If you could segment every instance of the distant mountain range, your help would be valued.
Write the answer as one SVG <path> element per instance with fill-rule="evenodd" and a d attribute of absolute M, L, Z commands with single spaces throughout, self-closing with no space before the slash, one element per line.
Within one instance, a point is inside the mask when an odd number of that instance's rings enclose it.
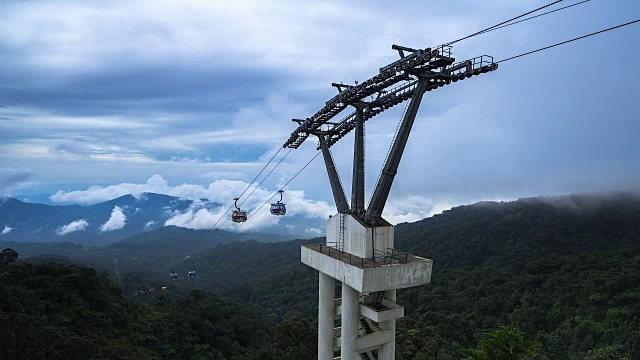
<path fill-rule="evenodd" d="M 50 205 L 24 202 L 14 198 L 0 198 L 0 241 L 21 242 L 67 242 L 91 245 L 105 245 L 164 227 L 167 220 L 177 214 L 187 211 L 194 202 L 190 200 L 183 200 L 176 197 L 152 193 L 145 193 L 138 197 L 127 195 L 108 201 L 92 205 Z M 275 238 L 282 240 L 305 237 L 305 231 L 311 228 L 324 229 L 324 219 L 310 219 L 299 216 L 288 216 L 275 225 L 263 229 L 262 234 L 251 238 L 261 241 L 271 241 Z M 203 206 L 210 209 L 221 205 L 209 203 Z M 278 235 L 264 235 L 264 233 L 273 233 Z"/>

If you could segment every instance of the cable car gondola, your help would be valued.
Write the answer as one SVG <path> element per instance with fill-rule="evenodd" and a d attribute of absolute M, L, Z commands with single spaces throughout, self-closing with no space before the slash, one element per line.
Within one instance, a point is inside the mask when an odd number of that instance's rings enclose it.
<path fill-rule="evenodd" d="M 174 272 L 174 271 L 172 268 L 170 276 L 170 280 L 174 281 L 175 280 L 178 278 L 178 274 Z"/>
<path fill-rule="evenodd" d="M 232 221 L 238 223 L 246 222 L 247 220 L 247 215 L 246 211 L 240 209 L 237 205 L 237 200 L 240 198 L 234 198 L 236 210 L 232 210 Z"/>
<path fill-rule="evenodd" d="M 282 196 L 283 190 L 279 190 L 280 196 L 280 200 L 276 202 L 278 203 L 271 204 L 271 206 L 270 210 L 271 214 L 278 216 L 281 216 L 286 214 L 286 208 L 285 204 L 281 202 L 282 200 Z"/>
<path fill-rule="evenodd" d="M 196 274 L 196 272 L 193 266 L 192 269 L 192 270 L 187 272 L 188 279 L 189 278 L 195 278 Z"/>

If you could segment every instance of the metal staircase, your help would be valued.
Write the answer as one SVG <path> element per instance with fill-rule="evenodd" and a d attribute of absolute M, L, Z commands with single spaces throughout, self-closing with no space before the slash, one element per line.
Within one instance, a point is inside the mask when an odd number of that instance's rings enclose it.
<path fill-rule="evenodd" d="M 376 355 L 373 352 L 369 351 L 370 352 L 365 352 L 360 354 L 360 358 L 363 360 L 376 360 L 378 359 Z"/>
<path fill-rule="evenodd" d="M 360 323 L 364 333 L 364 335 L 367 335 L 373 333 L 374 331 L 369 325 L 365 319 L 361 317 L 360 322 Z"/>
<path fill-rule="evenodd" d="M 382 307 L 382 302 L 384 298 L 385 292 L 386 291 L 378 291 L 371 294 L 375 297 L 374 298 L 373 306 L 376 310 L 380 310 Z"/>
<path fill-rule="evenodd" d="M 365 336 L 373 333 L 380 330 L 374 328 L 375 325 L 370 324 L 366 319 L 362 318 L 360 319 L 361 327 L 362 329 L 364 334 L 360 336 Z M 367 351 L 360 353 L 360 359 L 365 360 L 376 360 L 378 359 L 377 354 L 378 350 L 376 348 L 375 350 Z"/>

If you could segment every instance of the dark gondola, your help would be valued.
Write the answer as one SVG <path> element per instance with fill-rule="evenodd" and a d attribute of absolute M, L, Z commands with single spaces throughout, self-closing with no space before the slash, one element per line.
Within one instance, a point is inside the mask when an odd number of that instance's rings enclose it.
<path fill-rule="evenodd" d="M 271 214 L 278 216 L 281 216 L 286 214 L 286 208 L 285 204 L 281 202 L 282 200 L 282 196 L 283 190 L 279 190 L 280 196 L 280 200 L 275 203 L 271 204 L 271 206 L 270 210 Z"/>

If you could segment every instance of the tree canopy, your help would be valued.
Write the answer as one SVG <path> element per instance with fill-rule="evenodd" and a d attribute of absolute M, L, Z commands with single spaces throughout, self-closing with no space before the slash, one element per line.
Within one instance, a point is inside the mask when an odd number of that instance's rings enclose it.
<path fill-rule="evenodd" d="M 7 264 L 10 263 L 15 263 L 15 262 L 19 256 L 19 254 L 14 250 L 10 248 L 6 248 L 0 252 L 0 258 L 2 258 L 3 263 Z"/>

